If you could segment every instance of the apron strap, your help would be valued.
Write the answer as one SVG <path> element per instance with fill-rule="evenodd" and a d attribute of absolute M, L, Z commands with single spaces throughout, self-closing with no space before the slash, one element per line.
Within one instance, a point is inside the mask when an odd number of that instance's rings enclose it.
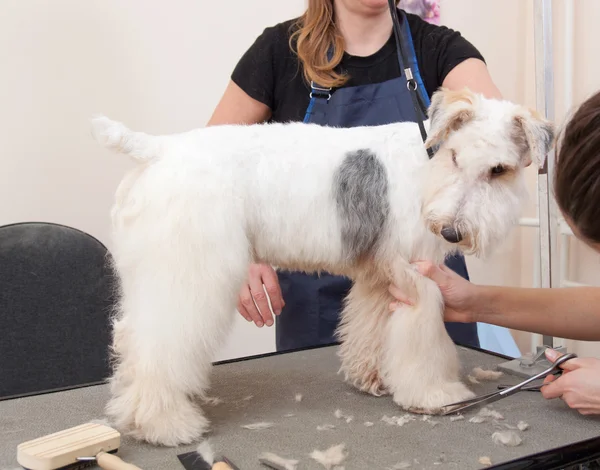
<path fill-rule="evenodd" d="M 315 103 L 319 100 L 323 100 L 327 103 L 331 97 L 332 87 L 326 88 L 321 86 L 317 84 L 311 80 L 310 101 L 305 114 L 304 119 L 304 123 L 308 123 Z M 327 54 L 329 61 L 333 56 L 333 45 L 328 50 Z"/>
<path fill-rule="evenodd" d="M 304 119 L 304 123 L 308 123 L 315 103 L 319 100 L 323 100 L 327 103 L 331 97 L 332 88 L 325 88 L 320 86 L 313 81 L 311 81 L 310 101 L 305 114 Z"/>

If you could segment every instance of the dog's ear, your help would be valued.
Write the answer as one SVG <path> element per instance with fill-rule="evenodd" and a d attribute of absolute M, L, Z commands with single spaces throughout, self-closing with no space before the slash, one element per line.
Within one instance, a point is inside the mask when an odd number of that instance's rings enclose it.
<path fill-rule="evenodd" d="M 446 139 L 450 133 L 456 131 L 469 121 L 474 118 L 477 96 L 467 88 L 457 91 L 442 88 L 433 94 L 428 112 L 430 124 L 429 134 L 425 146 L 428 148 L 438 145 Z"/>
<path fill-rule="evenodd" d="M 519 150 L 523 167 L 531 165 L 533 161 L 539 169 L 543 168 L 545 164 L 547 155 L 553 147 L 555 140 L 555 129 L 553 124 L 545 119 L 536 111 L 532 109 L 525 109 L 515 115 L 512 122 L 512 128 L 511 137 Z"/>

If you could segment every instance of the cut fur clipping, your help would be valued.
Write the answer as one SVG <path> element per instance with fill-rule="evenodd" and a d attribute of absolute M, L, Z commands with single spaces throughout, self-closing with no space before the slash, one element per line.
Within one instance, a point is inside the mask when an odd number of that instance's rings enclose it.
<path fill-rule="evenodd" d="M 474 377 L 470 375 L 468 375 L 467 378 L 470 383 L 474 384 L 478 384 L 481 382 Z"/>
<path fill-rule="evenodd" d="M 298 460 L 289 459 L 283 458 L 273 453 L 269 452 L 263 452 L 259 457 L 259 461 L 260 463 L 276 470 L 296 470 L 299 462 Z"/>
<path fill-rule="evenodd" d="M 489 457 L 485 456 L 479 458 L 478 462 L 483 465 L 487 466 L 491 466 L 492 464 L 491 460 Z"/>
<path fill-rule="evenodd" d="M 450 421 L 452 422 L 456 421 L 463 420 L 465 419 L 464 415 L 458 415 L 450 417 Z"/>
<path fill-rule="evenodd" d="M 408 461 L 403 461 L 401 462 L 400 462 L 389 468 L 391 469 L 388 470 L 400 470 L 409 468 L 413 465 Z"/>
<path fill-rule="evenodd" d="M 259 423 L 255 423 L 241 426 L 243 428 L 251 430 L 260 430 L 269 428 L 274 426 L 274 423 L 268 422 L 257 422 Z"/>
<path fill-rule="evenodd" d="M 422 421 L 427 422 L 433 427 L 434 427 L 439 424 L 439 421 L 437 421 L 431 420 L 431 416 L 427 415 L 424 415 L 422 419 Z"/>
<path fill-rule="evenodd" d="M 504 416 L 498 412 L 485 407 L 478 413 L 468 421 L 476 424 L 482 423 L 486 421 L 491 418 L 498 420 L 503 420 Z"/>
<path fill-rule="evenodd" d="M 335 428 L 335 425 L 327 424 L 323 425 L 317 426 L 317 430 L 319 431 L 330 430 Z"/>
<path fill-rule="evenodd" d="M 345 444 L 341 443 L 333 446 L 324 451 L 316 450 L 310 453 L 310 457 L 314 460 L 319 463 L 328 470 L 337 469 L 347 457 L 347 453 L 345 451 Z"/>
<path fill-rule="evenodd" d="M 295 397 L 295 401 L 297 402 L 301 402 L 303 397 L 303 395 L 301 394 L 296 394 Z"/>
<path fill-rule="evenodd" d="M 214 463 L 215 454 L 209 441 L 210 440 L 205 440 L 199 444 L 196 451 L 211 467 Z"/>
<path fill-rule="evenodd" d="M 208 405 L 212 406 L 216 406 L 222 403 L 223 401 L 221 398 L 217 397 L 206 397 L 204 400 L 204 402 Z"/>
<path fill-rule="evenodd" d="M 351 415 L 344 415 L 340 409 L 338 409 L 334 412 L 334 416 L 338 419 L 345 419 L 347 423 L 349 423 L 353 420 L 353 416 Z"/>
<path fill-rule="evenodd" d="M 408 422 L 415 421 L 415 417 L 409 414 L 406 414 L 401 417 L 394 416 L 390 417 L 386 415 L 383 416 L 381 420 L 390 425 L 394 425 L 401 426 L 408 423 Z"/>
<path fill-rule="evenodd" d="M 527 423 L 523 421 L 519 421 L 517 425 L 517 427 L 520 431 L 524 431 L 528 429 L 529 427 L 528 423 Z"/>
<path fill-rule="evenodd" d="M 481 381 L 491 381 L 499 379 L 503 374 L 501 371 L 485 370 L 480 367 L 475 367 L 472 371 L 473 376 L 476 380 Z"/>
<path fill-rule="evenodd" d="M 366 421 L 368 422 L 364 422 L 364 426 L 366 427 L 370 427 L 374 426 L 374 423 L 372 422 Z"/>
<path fill-rule="evenodd" d="M 516 431 L 512 430 L 506 430 L 502 431 L 497 431 L 493 433 L 492 438 L 495 444 L 500 444 L 506 446 L 517 446 L 521 444 L 522 440 Z"/>

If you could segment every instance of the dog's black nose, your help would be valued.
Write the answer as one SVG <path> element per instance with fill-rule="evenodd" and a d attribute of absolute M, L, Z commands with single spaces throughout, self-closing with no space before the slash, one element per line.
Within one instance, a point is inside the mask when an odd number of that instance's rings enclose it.
<path fill-rule="evenodd" d="M 441 231 L 441 234 L 444 239 L 450 243 L 458 243 L 462 240 L 462 236 L 460 232 L 460 231 L 451 226 L 444 226 Z"/>

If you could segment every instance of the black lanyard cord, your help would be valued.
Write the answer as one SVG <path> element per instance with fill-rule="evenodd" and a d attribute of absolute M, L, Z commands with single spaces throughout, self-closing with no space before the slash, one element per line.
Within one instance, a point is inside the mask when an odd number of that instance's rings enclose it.
<path fill-rule="evenodd" d="M 390 11 L 392 18 L 394 36 L 396 41 L 398 61 L 401 69 L 405 75 L 407 83 L 407 88 L 412 99 L 416 116 L 423 142 L 425 143 L 427 139 L 427 134 L 424 125 L 423 119 L 426 115 L 425 107 L 417 92 L 417 83 L 408 64 L 409 62 L 405 52 L 402 46 L 402 37 L 397 9 L 395 4 L 395 0 L 388 0 Z M 430 148 L 426 148 L 429 158 L 433 158 L 433 150 Z"/>

